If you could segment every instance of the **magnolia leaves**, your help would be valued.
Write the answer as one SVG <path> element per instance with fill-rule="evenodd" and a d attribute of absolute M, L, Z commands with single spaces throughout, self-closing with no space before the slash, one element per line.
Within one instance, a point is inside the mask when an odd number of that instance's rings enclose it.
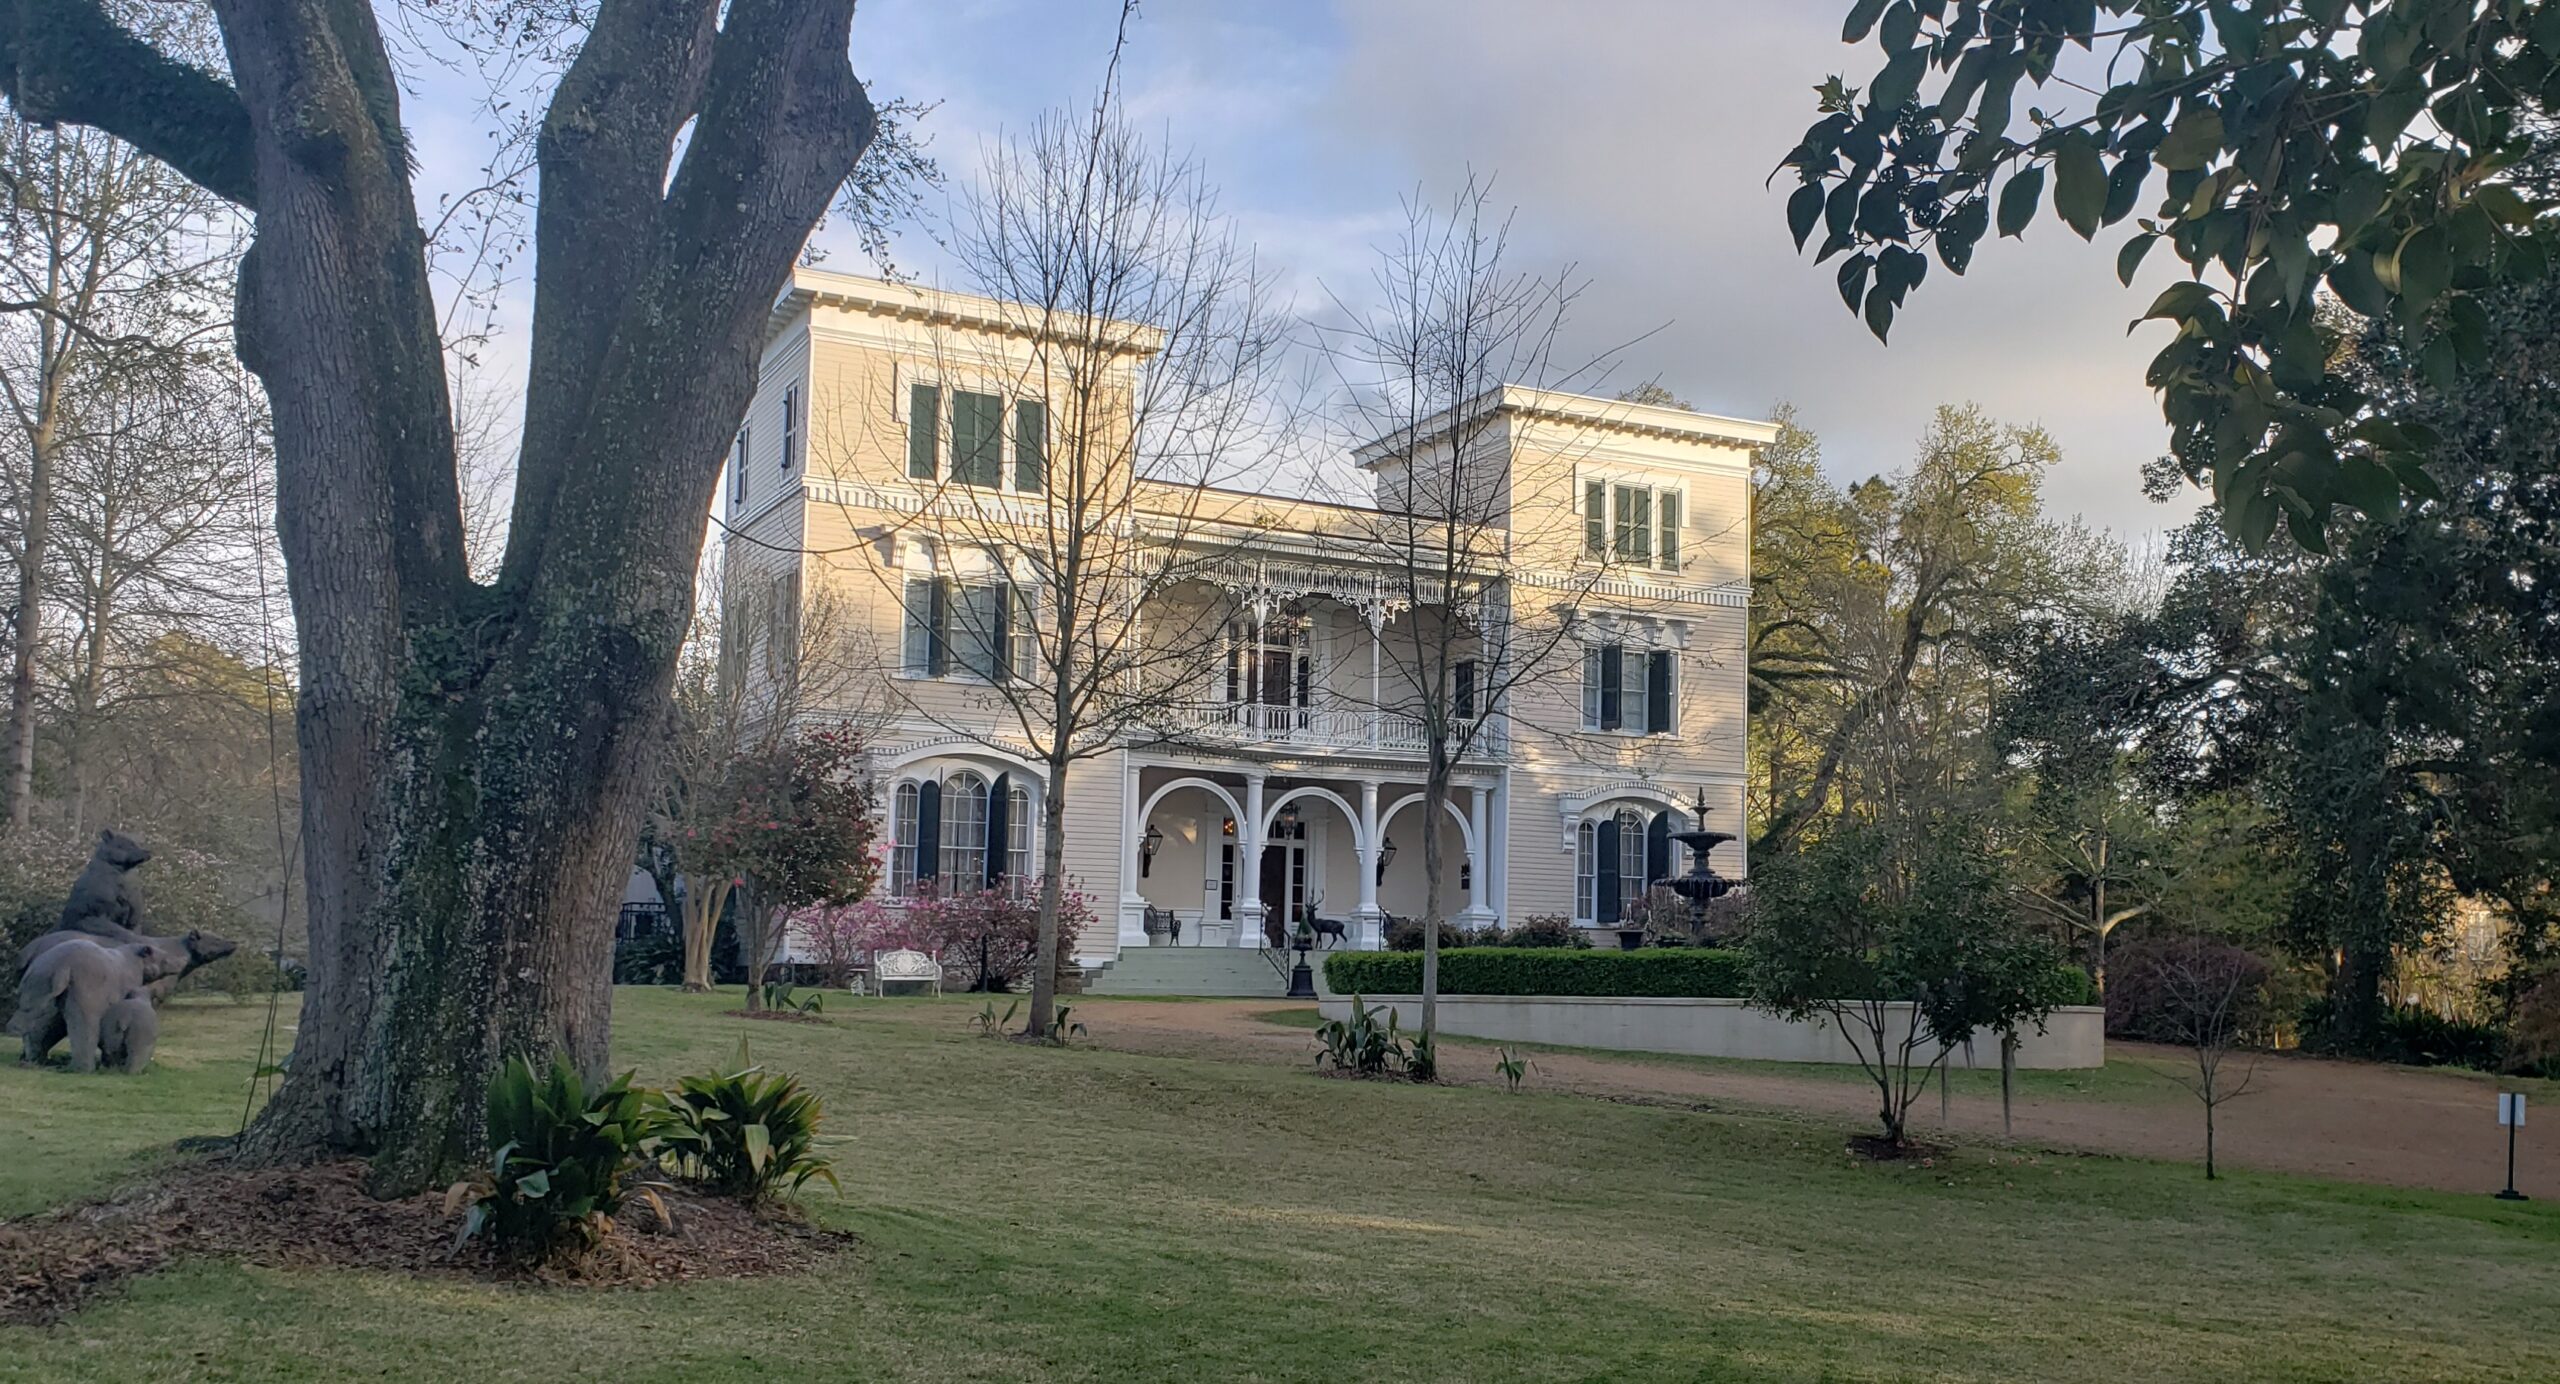
<path fill-rule="evenodd" d="M 1962 274 L 1985 233 L 2019 237 L 2045 212 L 2085 240 L 2132 219 L 2113 268 L 2128 286 L 2164 244 L 2186 273 L 2138 318 L 2174 329 L 2149 369 L 2182 468 L 2212 488 L 2230 528 L 2255 547 L 2283 524 L 2300 543 L 2321 548 L 2338 507 L 2379 515 L 2433 491 L 2423 469 L 2433 438 L 2385 419 L 2329 370 L 2340 332 L 2361 329 L 2338 309 L 2391 328 L 2425 379 L 2442 388 L 2491 359 L 2487 317 L 2474 295 L 2541 275 L 2552 208 L 2507 174 L 2533 147 L 2528 117 L 2560 105 L 2560 0 L 2308 0 L 2287 6 L 2244 6 L 2217 0 L 1856 0 L 1845 17 L 1844 41 L 1876 44 L 1884 65 L 1862 92 L 1835 77 L 1820 87 L 1820 118 L 1785 162 L 1800 178 L 1786 211 L 1795 242 L 1832 261 L 1843 300 L 1881 341 L 1932 258 Z"/>

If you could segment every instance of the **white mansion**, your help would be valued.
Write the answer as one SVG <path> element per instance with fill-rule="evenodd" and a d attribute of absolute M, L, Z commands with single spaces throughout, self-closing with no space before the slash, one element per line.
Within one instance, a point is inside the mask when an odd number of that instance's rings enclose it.
<path fill-rule="evenodd" d="M 1360 451 L 1380 503 L 1338 506 L 1229 490 L 1165 489 L 1164 504 L 1232 545 L 1195 586 L 1217 609 L 1214 646 L 1168 674 L 1162 714 L 1069 771 L 1064 861 L 1102 921 L 1079 940 L 1079 960 L 1097 967 L 1144 947 L 1261 947 L 1264 919 L 1313 912 L 1346 925 L 1349 946 L 1379 946 L 1381 918 L 1424 909 L 1423 832 L 1439 832 L 1457 921 L 1474 924 L 1560 914 L 1590 928 L 1611 925 L 1652 880 L 1688 868 L 1666 841 L 1702 794 L 1715 827 L 1739 831 L 1744 778 L 1750 461 L 1773 425 L 1582 396 L 1500 387 L 1467 405 L 1483 426 L 1467 462 L 1502 500 L 1480 546 L 1498 587 L 1471 618 L 1549 622 L 1538 665 L 1479 699 L 1473 662 L 1455 666 L 1452 714 L 1474 724 L 1442 821 L 1423 820 L 1424 741 L 1399 645 L 1424 627 L 1376 534 L 1414 484 L 1390 449 Z M 1060 405 L 1033 385 L 1043 329 L 1017 305 L 804 269 L 775 307 L 757 395 L 737 440 L 725 489 L 727 594 L 764 592 L 798 624 L 823 601 L 851 644 L 875 651 L 876 672 L 840 698 L 871 724 L 890 846 L 883 887 L 1028 877 L 1040 861 L 1043 771 L 1013 718 L 987 696 L 996 680 L 1040 676 L 1021 631 L 1041 614 L 1041 596 L 983 536 L 990 506 L 1034 526 L 1050 492 Z M 749 689 L 776 666 L 739 648 L 728 664 Z M 1739 844 L 1720 848 L 1715 867 L 1729 878 L 1747 873 Z M 1120 370 L 1135 370 L 1153 338 L 1133 328 Z"/>

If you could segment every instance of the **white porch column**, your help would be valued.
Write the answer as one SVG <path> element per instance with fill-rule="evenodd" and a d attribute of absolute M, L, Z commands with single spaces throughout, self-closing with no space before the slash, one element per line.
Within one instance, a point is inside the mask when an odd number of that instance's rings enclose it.
<path fill-rule="evenodd" d="M 1362 950 L 1382 949 L 1381 914 L 1377 901 L 1379 838 L 1378 808 L 1379 784 L 1375 779 L 1363 779 L 1360 784 L 1359 825 L 1363 847 L 1359 853 L 1358 874 L 1358 904 L 1353 917 L 1355 935 L 1351 945 Z"/>
<path fill-rule="evenodd" d="M 1122 752 L 1121 861 L 1121 888 L 1119 901 L 1118 940 L 1120 948 L 1149 944 L 1144 929 L 1145 900 L 1140 885 L 1140 844 L 1146 824 L 1142 818 L 1141 775 L 1132 755 Z"/>
<path fill-rule="evenodd" d="M 1257 770 L 1246 773 L 1245 820 L 1238 824 L 1238 874 L 1235 905 L 1236 945 L 1241 948 L 1260 948 L 1263 944 L 1264 903 L 1260 896 L 1261 857 L 1265 833 L 1263 825 L 1265 775 Z"/>
<path fill-rule="evenodd" d="M 1469 874 L 1469 901 L 1465 916 L 1470 925 L 1481 925 L 1492 920 L 1493 915 L 1487 905 L 1490 872 L 1488 790 L 1481 786 L 1471 789 L 1470 829 L 1473 845 Z"/>

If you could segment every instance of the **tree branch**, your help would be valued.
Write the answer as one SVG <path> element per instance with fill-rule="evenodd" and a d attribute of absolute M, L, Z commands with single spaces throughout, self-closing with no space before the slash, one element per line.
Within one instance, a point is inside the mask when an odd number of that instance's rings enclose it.
<path fill-rule="evenodd" d="M 173 59 L 115 23 L 94 0 L 17 0 L 0 22 L 0 79 L 10 103 L 29 122 L 47 126 L 64 121 L 100 129 L 163 161 L 200 186 L 247 209 L 256 206 L 252 135 L 247 110 L 231 84 L 201 69 Z"/>

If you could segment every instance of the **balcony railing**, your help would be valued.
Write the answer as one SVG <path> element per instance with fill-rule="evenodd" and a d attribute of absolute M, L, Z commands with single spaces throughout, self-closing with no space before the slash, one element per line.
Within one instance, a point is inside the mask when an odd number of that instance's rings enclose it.
<path fill-rule="evenodd" d="M 1239 702 L 1221 702 L 1170 706 L 1158 727 L 1168 738 L 1195 744 L 1377 751 L 1422 754 L 1429 748 L 1425 725 L 1420 717 L 1370 708 L 1306 707 Z M 1499 752 L 1498 728 L 1488 726 L 1477 730 L 1466 750 L 1472 758 Z M 1466 740 L 1465 724 L 1452 724 L 1452 747 Z"/>

